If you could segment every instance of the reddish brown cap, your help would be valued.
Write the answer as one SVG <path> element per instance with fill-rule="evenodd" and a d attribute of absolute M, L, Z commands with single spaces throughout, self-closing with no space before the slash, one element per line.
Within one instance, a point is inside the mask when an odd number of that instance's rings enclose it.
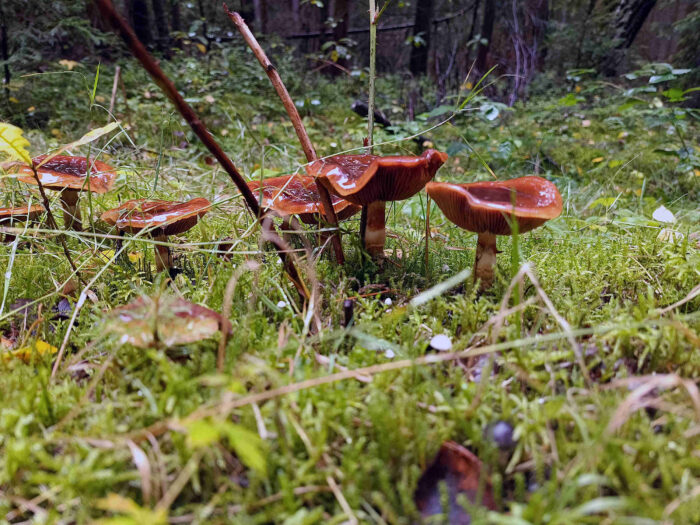
<path fill-rule="evenodd" d="M 155 229 L 153 234 L 173 235 L 185 232 L 194 226 L 202 216 L 206 214 L 211 204 L 206 198 L 196 198 L 186 202 L 179 202 L 155 200 L 138 199 L 127 201 L 118 207 L 104 212 L 101 216 L 102 220 L 119 229 L 134 233 L 147 228 Z"/>
<path fill-rule="evenodd" d="M 39 204 L 29 206 L 23 206 L 11 208 L 0 208 L 0 223 L 14 222 L 15 221 L 20 222 L 34 219 L 41 215 L 45 211 L 43 206 Z"/>
<path fill-rule="evenodd" d="M 83 191 L 90 191 L 101 194 L 108 192 L 112 187 L 117 175 L 114 168 L 102 162 L 90 159 L 90 176 L 88 180 L 88 159 L 84 157 L 57 155 L 39 167 L 37 171 L 42 184 L 45 188 L 55 190 L 69 189 Z M 27 166 L 20 166 L 19 171 L 20 175 L 19 180 L 23 182 L 36 185 L 37 181 L 32 170 Z M 35 165 L 39 164 L 47 157 L 43 155 L 32 159 Z"/>
<path fill-rule="evenodd" d="M 426 186 L 427 193 L 438 205 L 448 219 L 462 228 L 477 233 L 491 233 L 495 235 L 511 235 L 511 229 L 508 222 L 514 215 L 517 219 L 520 233 L 525 233 L 560 215 L 563 207 L 561 195 L 554 184 L 538 176 L 527 176 L 504 181 L 494 181 L 459 184 L 432 182 Z"/>
<path fill-rule="evenodd" d="M 374 155 L 339 155 L 314 162 L 306 168 L 310 176 L 317 177 L 327 187 L 330 192 L 358 205 L 363 206 L 378 201 L 394 201 L 407 199 L 420 191 L 434 176 L 437 171 L 448 158 L 447 154 L 430 149 L 419 156 L 394 156 L 382 157 Z"/>
<path fill-rule="evenodd" d="M 301 221 L 307 224 L 317 224 L 319 220 L 319 214 L 323 208 L 319 197 L 314 177 L 299 175 L 288 175 L 264 179 L 260 181 L 250 181 L 248 185 L 257 198 L 262 188 L 262 206 L 273 210 L 281 216 L 298 215 Z M 331 202 L 339 220 L 344 220 L 359 212 L 360 207 L 331 193 Z"/>

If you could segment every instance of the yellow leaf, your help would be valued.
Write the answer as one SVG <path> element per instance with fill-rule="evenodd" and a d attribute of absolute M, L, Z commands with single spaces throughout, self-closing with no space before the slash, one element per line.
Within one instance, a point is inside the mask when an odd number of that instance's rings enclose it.
<path fill-rule="evenodd" d="M 41 340 L 37 340 L 33 345 L 0 354 L 4 362 L 8 362 L 12 359 L 19 359 L 26 363 L 31 362 L 33 357 L 35 357 L 47 354 L 55 354 L 58 350 L 57 348 Z"/>
<path fill-rule="evenodd" d="M 464 83 L 462 87 L 465 89 L 470 90 L 474 87 L 473 86 L 472 82 L 467 81 L 469 82 Z"/>
<path fill-rule="evenodd" d="M 575 91 L 576 93 L 580 93 L 581 91 L 581 86 L 577 85 L 575 87 Z"/>
<path fill-rule="evenodd" d="M 23 137 L 23 130 L 8 123 L 0 122 L 0 153 L 3 153 L 12 160 L 17 160 L 25 163 L 31 166 L 32 162 L 31 157 L 26 149 L 30 144 L 28 140 Z"/>
<path fill-rule="evenodd" d="M 11 102 L 17 104 L 19 103 L 19 100 L 18 99 L 14 97 L 10 97 L 9 100 Z"/>
<path fill-rule="evenodd" d="M 700 177 L 700 169 L 696 169 L 698 168 L 694 169 L 694 172 L 695 176 Z"/>
<path fill-rule="evenodd" d="M 59 129 L 55 128 L 51 129 L 51 133 L 54 137 L 58 137 L 57 138 L 61 136 L 61 132 Z"/>
<path fill-rule="evenodd" d="M 603 161 L 604 159 L 604 157 L 597 157 L 592 160 L 592 163 L 599 163 Z"/>
<path fill-rule="evenodd" d="M 70 71 L 79 64 L 78 62 L 64 59 L 59 61 L 59 64 L 65 67 Z"/>
<path fill-rule="evenodd" d="M 105 126 L 91 130 L 79 139 L 69 144 L 62 146 L 57 150 L 46 156 L 45 158 L 38 167 L 44 164 L 56 156 L 68 149 L 71 149 L 91 142 L 97 139 L 119 127 L 119 122 L 113 122 Z"/>
<path fill-rule="evenodd" d="M 207 51 L 206 46 L 200 43 L 196 43 L 195 45 L 202 54 L 206 54 Z"/>
<path fill-rule="evenodd" d="M 36 110 L 37 109 L 33 106 L 32 106 L 28 108 L 27 107 L 27 112 L 30 113 Z"/>

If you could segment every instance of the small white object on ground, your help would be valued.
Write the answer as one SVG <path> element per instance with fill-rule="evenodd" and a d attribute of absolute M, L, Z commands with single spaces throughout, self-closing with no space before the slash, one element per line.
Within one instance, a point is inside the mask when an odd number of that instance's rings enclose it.
<path fill-rule="evenodd" d="M 452 343 L 449 337 L 443 334 L 433 336 L 429 344 L 431 348 L 437 351 L 448 351 L 452 349 Z"/>
<path fill-rule="evenodd" d="M 282 309 L 286 308 L 287 304 L 285 301 L 280 301 L 277 303 L 277 307 L 281 309 Z"/>
<path fill-rule="evenodd" d="M 393 303 L 391 298 L 386 298 L 384 302 L 385 305 L 387 306 L 391 306 L 392 304 Z"/>
<path fill-rule="evenodd" d="M 655 210 L 652 215 L 653 219 L 663 223 L 667 223 L 671 224 L 676 222 L 676 219 L 673 213 L 664 206 L 661 206 Z"/>
<path fill-rule="evenodd" d="M 395 357 L 395 353 L 393 350 L 389 349 L 385 351 L 385 356 L 387 359 L 391 359 Z"/>
<path fill-rule="evenodd" d="M 677 241 L 681 241 L 684 239 L 684 235 L 680 232 L 674 230 L 670 228 L 664 228 L 658 233 L 657 239 L 664 242 L 668 242 L 672 243 Z"/>

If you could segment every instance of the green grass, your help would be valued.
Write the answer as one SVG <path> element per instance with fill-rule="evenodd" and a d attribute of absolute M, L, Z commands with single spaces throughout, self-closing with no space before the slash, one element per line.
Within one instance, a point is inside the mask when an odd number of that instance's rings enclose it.
<path fill-rule="evenodd" d="M 409 299 L 472 265 L 476 238 L 449 223 L 435 205 L 431 207 L 430 269 L 424 268 L 424 194 L 390 206 L 388 246 L 395 254 L 380 268 L 363 258 L 357 244 L 358 219 L 344 223 L 347 264 L 339 269 L 324 254 L 314 268 L 321 288 L 317 322 L 297 310 L 297 298 L 273 252 L 259 250 L 259 232 L 224 172 L 204 162 L 207 155 L 167 102 L 132 62 L 126 76 L 132 127 L 104 147 L 102 158 L 121 169 L 116 190 L 82 201 L 85 224 L 93 216 L 95 229 L 66 240 L 86 279 L 110 264 L 93 286 L 68 339 L 68 353 L 54 381 L 49 356 L 31 364 L 0 360 L 0 522 L 68 523 L 120 516 L 123 523 L 157 523 L 165 515 L 179 523 L 342 523 L 348 519 L 327 480 L 332 478 L 360 523 L 409 524 L 417 518 L 412 494 L 419 477 L 445 439 L 461 442 L 482 459 L 499 495 L 499 512 L 474 516 L 483 523 L 697 523 L 700 519 L 698 433 L 700 414 L 691 397 L 697 393 L 665 377 L 700 378 L 700 298 L 696 297 L 663 314 L 658 311 L 683 299 L 700 283 L 700 249 L 688 235 L 700 229 L 697 124 L 691 119 L 672 121 L 673 109 L 639 106 L 622 112 L 616 90 L 590 82 L 577 106 L 558 105 L 561 93 L 520 104 L 489 122 L 476 107 L 429 133 L 437 148 L 453 153 L 436 179 L 463 182 L 491 177 L 465 144 L 466 140 L 500 178 L 538 172 L 557 184 L 566 202 L 563 216 L 519 238 L 519 261 L 528 261 L 542 289 L 525 278 L 521 286 L 525 308 L 494 323 L 512 276 L 511 239 L 502 237 L 495 288 L 479 297 L 470 282 L 414 308 Z M 121 344 L 104 330 L 104 313 L 142 294 L 159 294 L 164 283 L 151 273 L 152 247 L 147 239 L 132 240 L 126 250 L 142 258 L 137 264 L 111 260 L 113 247 L 98 214 L 131 197 L 182 199 L 203 196 L 217 205 L 193 230 L 173 240 L 183 272 L 171 288 L 189 300 L 221 312 L 226 282 L 248 260 L 262 263 L 257 271 L 242 270 L 234 295 L 224 374 L 216 373 L 216 339 L 171 350 L 144 350 Z M 199 63 L 184 57 L 165 65 L 245 176 L 292 172 L 305 163 L 280 104 L 250 57 L 235 49 L 210 59 L 208 77 Z M 103 108 L 88 106 L 94 71 L 79 65 L 75 73 L 25 77 L 10 116 L 24 127 L 36 155 L 108 122 Z M 20 298 L 36 299 L 42 310 L 34 338 L 60 347 L 69 325 L 50 313 L 71 271 L 52 233 L 29 230 L 16 249 L 0 246 L 0 263 L 9 288 L 0 321 L 7 330 L 13 317 L 8 307 Z M 349 110 L 350 102 L 363 91 L 364 79 L 334 83 L 296 72 L 284 61 L 281 70 L 295 101 L 304 99 L 305 122 L 320 154 L 325 155 L 360 146 L 366 124 Z M 227 410 L 225 401 L 338 372 L 424 356 L 432 334 L 449 334 L 457 350 L 472 348 L 475 357 L 378 373 L 367 383 L 351 378 Z M 393 108 L 400 137 L 432 125 L 437 121 L 402 122 L 401 83 L 391 78 L 378 82 L 379 106 Z M 508 420 L 516 429 L 517 445 L 512 452 L 499 451 L 484 430 L 496 420 Z M 661 204 L 673 211 L 684 240 L 663 242 L 651 213 Z M 570 325 L 590 378 L 587 382 L 568 338 L 541 293 Z M 241 239 L 230 264 L 212 253 L 219 240 L 231 236 Z M 109 106 L 112 67 L 102 64 L 96 103 Z M 5 178 L 5 202 L 26 200 L 33 188 Z M 659 380 L 641 405 L 625 405 L 635 386 Z M 341 328 L 343 298 L 357 298 L 353 326 Z M 24 119 L 31 105 L 45 112 L 41 127 L 33 129 Z M 382 154 L 413 150 L 412 141 L 381 147 Z M 222 408 L 192 423 L 207 406 Z M 378 129 L 376 142 L 397 138 Z M 300 265 L 309 283 L 312 277 L 304 256 Z M 686 142 L 691 155 L 675 155 Z"/>

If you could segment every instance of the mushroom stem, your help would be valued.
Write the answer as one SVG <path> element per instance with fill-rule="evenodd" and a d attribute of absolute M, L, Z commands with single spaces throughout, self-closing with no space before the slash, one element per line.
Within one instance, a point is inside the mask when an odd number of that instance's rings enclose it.
<path fill-rule="evenodd" d="M 64 225 L 66 230 L 82 231 L 82 225 L 80 208 L 78 203 L 79 195 L 79 191 L 67 189 L 61 192 L 61 200 L 64 216 Z"/>
<path fill-rule="evenodd" d="M 378 257 L 382 255 L 384 250 L 386 236 L 385 221 L 385 215 L 386 201 L 375 201 L 364 207 L 363 211 L 366 210 L 366 221 L 363 236 L 363 241 L 366 251 L 373 257 Z"/>
<path fill-rule="evenodd" d="M 161 244 L 154 244 L 155 259 L 157 272 L 160 272 L 165 270 L 169 270 L 172 266 L 172 255 L 169 247 Z M 167 235 L 158 235 L 153 237 L 156 242 L 161 243 L 167 242 Z"/>
<path fill-rule="evenodd" d="M 475 258 L 474 275 L 474 282 L 480 279 L 480 291 L 483 291 L 491 287 L 494 277 L 494 268 L 498 251 L 496 244 L 496 235 L 484 232 L 478 234 L 478 238 Z"/>

